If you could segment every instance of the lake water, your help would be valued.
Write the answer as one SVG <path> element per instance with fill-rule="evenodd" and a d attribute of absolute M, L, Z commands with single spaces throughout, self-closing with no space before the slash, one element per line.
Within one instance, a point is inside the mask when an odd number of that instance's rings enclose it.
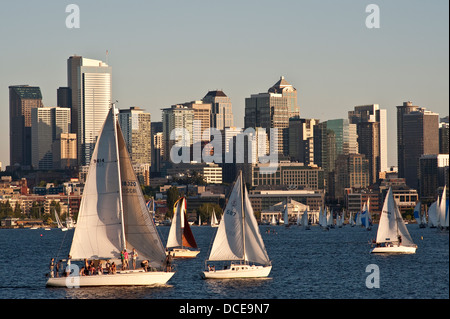
<path fill-rule="evenodd" d="M 428 228 L 422 229 L 413 224 L 407 226 L 414 241 L 419 246 L 415 255 L 371 255 L 369 241 L 376 236 L 377 225 L 370 231 L 357 227 L 346 226 L 340 229 L 322 230 L 315 226 L 309 232 L 295 226 L 288 228 L 281 226 L 259 226 L 273 267 L 270 278 L 255 280 L 202 280 L 200 275 L 209 251 L 212 240 L 217 228 L 192 226 L 192 230 L 201 252 L 195 260 L 176 260 L 177 272 L 168 283 L 167 287 L 155 288 L 145 287 L 83 288 L 79 289 L 45 288 L 46 279 L 45 274 L 51 257 L 60 258 L 67 257 L 74 231 L 62 232 L 60 230 L 0 229 L 0 299 L 79 299 L 83 298 L 122 299 L 338 299 L 449 299 L 449 233 Z M 366 285 L 366 278 L 371 274 L 366 271 L 366 267 L 373 264 L 379 267 L 379 288 L 369 289 Z M 170 227 L 157 227 L 160 234 L 165 242 Z M 269 227 L 272 233 L 265 232 Z"/>

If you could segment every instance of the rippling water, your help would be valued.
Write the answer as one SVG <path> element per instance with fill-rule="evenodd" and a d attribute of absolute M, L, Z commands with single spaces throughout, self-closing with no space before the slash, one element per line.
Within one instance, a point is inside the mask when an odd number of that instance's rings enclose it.
<path fill-rule="evenodd" d="M 273 268 L 269 278 L 254 280 L 202 280 L 200 276 L 213 237 L 217 228 L 203 227 L 191 227 L 201 251 L 196 259 L 176 261 L 177 272 L 165 287 L 155 288 L 144 287 L 96 288 L 66 289 L 45 287 L 46 280 L 45 275 L 51 257 L 63 258 L 67 256 L 74 231 L 62 232 L 56 229 L 50 230 L 0 229 L 0 299 L 24 298 L 29 299 L 119 298 L 124 299 L 314 299 L 440 299 L 449 298 L 449 234 L 435 229 L 419 229 L 417 225 L 407 225 L 414 242 L 419 246 L 415 255 L 371 255 L 369 241 L 376 236 L 376 225 L 371 232 L 358 227 L 348 227 L 323 231 L 314 226 L 309 232 L 297 227 L 286 228 L 282 226 L 261 226 L 261 231 L 269 256 L 272 260 Z M 380 272 L 380 289 L 370 289 L 366 288 L 366 267 L 371 264 L 378 265 Z M 159 232 L 165 242 L 170 227 L 159 227 Z M 271 233 L 266 232 L 267 228 L 272 229 Z"/>

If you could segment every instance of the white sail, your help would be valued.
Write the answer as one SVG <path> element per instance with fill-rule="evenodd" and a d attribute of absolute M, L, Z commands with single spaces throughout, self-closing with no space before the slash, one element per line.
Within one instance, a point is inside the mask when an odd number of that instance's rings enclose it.
<path fill-rule="evenodd" d="M 120 196 L 121 194 L 119 174 L 118 150 L 115 135 L 114 114 L 109 112 L 98 139 L 94 150 L 92 154 L 91 161 L 82 197 L 77 223 L 70 252 L 73 260 L 88 258 L 89 259 L 98 259 L 103 258 L 107 259 L 120 257 L 120 252 L 125 246 L 125 241 L 122 224 L 122 212 Z"/>
<path fill-rule="evenodd" d="M 302 216 L 301 223 L 304 228 L 306 228 L 308 225 L 308 214 L 307 210 L 305 210 Z"/>
<path fill-rule="evenodd" d="M 182 198 L 178 199 L 175 204 L 173 210 L 173 216 L 171 225 L 167 242 L 166 246 L 167 248 L 180 247 L 182 246 L 182 235 L 184 224 L 184 208 L 185 202 L 183 196 Z"/>
<path fill-rule="evenodd" d="M 402 245 L 407 246 L 414 244 L 410 235 L 403 221 L 402 217 L 394 200 L 391 188 L 390 188 L 386 196 L 383 206 L 378 229 L 376 241 L 378 243 L 392 242 L 396 242 L 399 240 L 399 236 L 401 236 Z"/>
<path fill-rule="evenodd" d="M 212 213 L 211 220 L 211 227 L 218 227 L 218 223 L 219 224 L 215 213 L 214 208 Z"/>
<path fill-rule="evenodd" d="M 288 208 L 288 200 L 286 200 L 286 205 L 284 211 L 283 220 L 284 218 L 284 225 L 288 226 L 289 224 Z"/>
<path fill-rule="evenodd" d="M 445 186 L 443 191 L 441 199 L 437 207 L 437 222 L 438 226 L 445 227 L 446 219 L 446 186 Z"/>
<path fill-rule="evenodd" d="M 333 211 L 329 212 L 327 212 L 326 223 L 327 226 L 329 226 L 333 225 Z"/>
<path fill-rule="evenodd" d="M 116 123 L 120 165 L 120 175 L 122 195 L 123 211 L 123 225 L 126 241 L 126 249 L 131 250 L 135 248 L 140 258 L 149 260 L 152 266 L 158 268 L 163 265 L 165 258 L 165 250 L 157 231 L 156 227 L 148 210 L 140 185 L 133 169 L 128 151 L 119 124 Z"/>
<path fill-rule="evenodd" d="M 237 260 L 242 260 L 264 264 L 270 263 L 263 241 L 261 237 L 256 219 L 254 216 L 252 207 L 246 191 L 242 195 L 243 184 L 241 175 L 236 181 L 230 196 L 213 243 L 210 255 L 208 259 L 212 261 Z"/>
<path fill-rule="evenodd" d="M 431 227 L 437 227 L 438 223 L 437 217 L 438 219 L 437 212 L 437 205 L 438 201 L 434 201 L 430 206 L 428 210 L 428 226 Z"/>

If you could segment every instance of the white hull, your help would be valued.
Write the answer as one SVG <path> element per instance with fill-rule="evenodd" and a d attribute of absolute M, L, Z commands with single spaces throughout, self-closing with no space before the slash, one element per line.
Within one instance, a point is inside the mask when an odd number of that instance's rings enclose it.
<path fill-rule="evenodd" d="M 385 247 L 376 247 L 373 249 L 372 249 L 371 253 L 389 253 L 408 254 L 414 254 L 416 251 L 417 247 L 407 246 L 401 246 L 393 245 L 395 246 Z"/>
<path fill-rule="evenodd" d="M 69 288 L 78 287 L 101 286 L 152 286 L 165 285 L 175 273 L 173 272 L 162 272 L 158 271 L 154 272 L 146 272 L 142 270 L 129 270 L 127 271 L 119 271 L 115 274 L 94 275 L 88 276 L 77 276 L 50 278 L 47 282 L 47 286 L 54 287 L 65 287 Z"/>
<path fill-rule="evenodd" d="M 200 251 L 184 249 L 174 249 L 165 253 L 167 254 L 171 253 L 169 254 L 174 258 L 195 258 L 200 252 Z"/>
<path fill-rule="evenodd" d="M 258 266 L 240 265 L 236 265 L 232 264 L 229 269 L 212 271 L 206 271 L 202 272 L 203 279 L 227 279 L 248 278 L 263 278 L 268 276 L 273 266 Z"/>

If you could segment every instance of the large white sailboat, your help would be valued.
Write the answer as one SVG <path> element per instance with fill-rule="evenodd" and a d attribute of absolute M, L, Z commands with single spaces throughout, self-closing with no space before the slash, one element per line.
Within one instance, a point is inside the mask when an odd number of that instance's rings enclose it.
<path fill-rule="evenodd" d="M 203 279 L 223 279 L 246 278 L 263 278 L 268 276 L 272 268 L 271 262 L 266 251 L 248 195 L 242 176 L 242 172 L 240 172 L 230 196 L 215 237 L 209 257 L 206 261 L 207 270 L 202 272 Z M 208 263 L 222 261 L 232 262 L 219 270 L 212 266 Z"/>
<path fill-rule="evenodd" d="M 371 253 L 397 253 L 412 254 L 416 252 L 417 247 L 412 240 L 393 197 L 392 190 L 390 187 L 386 196 L 383 206 L 378 229 L 375 248 L 372 249 Z"/>
<path fill-rule="evenodd" d="M 187 248 L 197 249 L 197 245 L 189 225 L 186 214 L 186 198 L 184 197 L 179 198 L 174 205 L 172 222 L 166 246 L 168 254 L 175 258 L 194 258 L 201 252 L 198 250 L 192 250 Z"/>
<path fill-rule="evenodd" d="M 151 271 L 143 268 L 134 270 L 119 270 L 113 274 L 106 274 L 102 272 L 97 275 L 78 276 L 75 272 L 67 277 L 48 278 L 47 286 L 66 287 L 76 282 L 76 286 L 110 286 L 139 285 L 164 285 L 174 274 L 166 264 L 165 250 L 148 210 L 138 181 L 132 167 L 130 159 L 121 130 L 116 118 L 116 111 L 113 105 L 107 116 L 94 149 L 84 189 L 77 222 L 70 251 L 71 261 L 79 261 L 87 259 L 95 262 L 103 261 L 104 266 L 107 261 L 119 263 L 121 251 L 125 250 L 130 251 L 134 248 L 138 254 L 138 264 L 144 260 L 148 261 Z"/>

